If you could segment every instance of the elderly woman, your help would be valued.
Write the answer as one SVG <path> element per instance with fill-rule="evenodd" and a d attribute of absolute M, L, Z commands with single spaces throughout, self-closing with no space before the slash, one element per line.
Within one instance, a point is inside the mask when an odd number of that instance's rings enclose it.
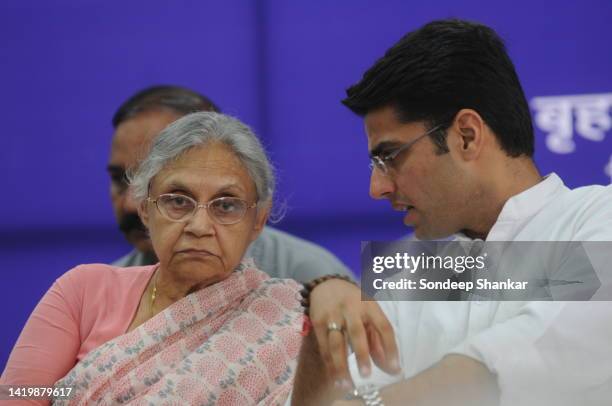
<path fill-rule="evenodd" d="M 150 152 L 131 178 L 134 196 L 140 203 L 139 213 L 149 233 L 160 264 L 146 267 L 116 268 L 104 265 L 85 265 L 77 267 L 59 278 L 43 298 L 28 321 L 11 355 L 1 383 L 73 388 L 69 399 L 54 399 L 57 404 L 129 403 L 140 404 L 275 404 L 284 402 L 290 388 L 300 342 L 301 316 L 297 283 L 289 280 L 272 279 L 242 258 L 248 246 L 258 235 L 268 218 L 274 187 L 273 172 L 261 144 L 247 126 L 232 118 L 218 113 L 200 112 L 183 117 L 164 130 L 155 140 Z"/>

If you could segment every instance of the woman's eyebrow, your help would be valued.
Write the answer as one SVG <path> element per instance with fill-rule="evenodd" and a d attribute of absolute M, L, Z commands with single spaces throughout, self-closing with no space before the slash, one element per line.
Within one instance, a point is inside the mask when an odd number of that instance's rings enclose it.
<path fill-rule="evenodd" d="M 213 194 L 214 197 L 221 197 L 225 195 L 229 195 L 239 197 L 247 192 L 239 183 L 231 183 L 224 185 Z M 177 180 L 174 180 L 163 186 L 163 189 L 168 190 L 175 192 L 179 192 L 193 196 L 193 188 L 189 187 L 181 181 Z"/>
<path fill-rule="evenodd" d="M 191 195 L 191 188 L 190 188 L 181 182 L 179 181 L 171 181 L 171 182 L 164 186 L 163 185 L 163 189 L 182 192 L 183 193 Z"/>
<path fill-rule="evenodd" d="M 242 194 L 246 193 L 246 192 L 243 187 L 236 183 L 232 183 L 234 184 L 229 184 L 222 187 L 215 193 L 215 196 L 226 194 L 236 195 L 237 194 Z"/>

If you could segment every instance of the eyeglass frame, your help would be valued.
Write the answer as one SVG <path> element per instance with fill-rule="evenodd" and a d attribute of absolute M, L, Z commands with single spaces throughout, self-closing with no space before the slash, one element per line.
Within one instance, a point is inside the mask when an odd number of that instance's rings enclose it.
<path fill-rule="evenodd" d="M 369 167 L 372 172 L 375 168 L 379 169 L 383 174 L 387 175 L 390 168 L 386 165 L 396 159 L 399 154 L 407 150 L 411 147 L 417 142 L 421 139 L 429 135 L 442 128 L 442 125 L 437 125 L 426 132 L 418 136 L 414 139 L 397 147 L 391 152 L 382 157 L 379 155 L 370 155 L 370 162 Z"/>
<path fill-rule="evenodd" d="M 205 208 L 210 218 L 220 225 L 231 225 L 236 224 L 243 220 L 248 210 L 257 206 L 257 201 L 249 205 L 247 200 L 232 196 L 224 196 L 213 199 L 205 203 L 200 203 L 189 196 L 177 193 L 164 193 L 159 195 L 156 199 L 152 199 L 149 195 L 146 199 L 147 202 L 154 203 L 159 213 L 166 219 L 172 222 L 182 223 L 186 223 L 193 219 L 200 208 Z M 242 201 L 247 204 L 247 205 L 241 217 L 237 221 L 229 223 L 223 223 L 219 221 L 215 215 L 211 214 L 209 208 L 213 202 L 224 199 L 230 199 Z M 188 199 L 194 202 L 195 206 L 192 212 L 184 218 L 177 220 L 171 218 L 161 210 L 158 204 L 160 197 L 165 195 L 178 196 Z"/>

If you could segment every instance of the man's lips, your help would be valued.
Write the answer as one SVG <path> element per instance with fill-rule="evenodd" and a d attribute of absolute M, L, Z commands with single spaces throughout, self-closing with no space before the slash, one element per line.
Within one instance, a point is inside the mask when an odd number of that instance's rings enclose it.
<path fill-rule="evenodd" d="M 408 211 L 414 208 L 414 206 L 408 204 L 402 203 L 392 203 L 392 206 L 394 210 L 404 212 Z"/>

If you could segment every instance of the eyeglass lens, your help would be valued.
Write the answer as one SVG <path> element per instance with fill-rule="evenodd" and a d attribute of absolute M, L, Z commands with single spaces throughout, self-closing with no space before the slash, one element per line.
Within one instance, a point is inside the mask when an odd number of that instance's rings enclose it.
<path fill-rule="evenodd" d="M 160 212 L 171 220 L 178 221 L 186 221 L 197 211 L 198 203 L 194 200 L 186 196 L 174 194 L 165 194 L 158 197 L 157 202 Z M 206 205 L 209 215 L 222 224 L 228 224 L 235 223 L 241 220 L 245 213 L 247 208 L 247 203 L 241 199 L 230 197 L 221 197 L 211 201 Z"/>

